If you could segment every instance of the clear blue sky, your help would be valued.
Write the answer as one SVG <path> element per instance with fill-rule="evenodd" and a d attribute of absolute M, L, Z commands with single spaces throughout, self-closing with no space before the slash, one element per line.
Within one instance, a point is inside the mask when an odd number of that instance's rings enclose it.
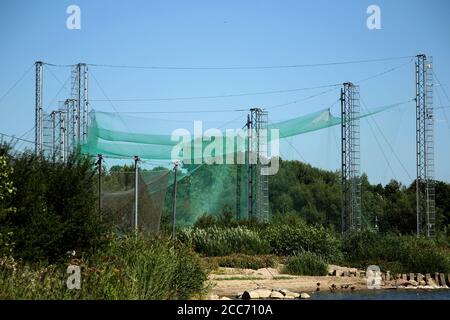
<path fill-rule="evenodd" d="M 435 96 L 435 105 L 450 106 L 441 89 L 450 93 L 450 1 L 423 1 L 204 1 L 14 1 L 0 1 L 0 98 L 36 60 L 59 64 L 90 63 L 124 65 L 169 66 L 262 66 L 319 63 L 415 55 L 423 52 L 434 57 L 434 69 L 443 86 Z M 253 70 L 128 70 L 91 67 L 90 72 L 98 81 L 109 98 L 157 98 L 216 95 L 289 89 L 360 80 L 397 66 L 404 65 L 394 71 L 361 84 L 361 97 L 369 108 L 407 100 L 414 97 L 414 73 L 412 61 L 395 61 L 327 67 Z M 386 183 L 393 177 L 408 185 L 415 176 L 415 105 L 411 103 L 393 111 L 375 116 L 371 128 L 366 119 L 361 122 L 361 170 L 368 173 L 370 181 Z M 255 106 L 267 107 L 303 98 L 322 90 L 215 99 L 149 102 L 113 102 L 118 111 L 144 111 L 218 109 Z M 282 144 L 282 157 L 306 161 L 317 167 L 335 170 L 341 165 L 338 145 L 340 132 L 337 127 L 296 137 Z M 20 136 L 34 126 L 34 69 L 25 77 L 0 103 L 0 132 Z M 436 113 L 435 141 L 436 159 L 436 178 L 450 182 L 450 123 L 450 109 L 438 109 Z M 334 105 L 331 111 L 338 116 L 338 89 L 307 101 L 275 109 L 268 114 L 272 121 L 287 119 Z M 57 109 L 58 101 L 67 98 L 70 82 L 57 94 L 69 75 L 67 68 L 52 68 L 45 71 L 44 105 L 47 110 Z M 244 123 L 245 113 L 230 113 L 169 116 L 173 119 L 229 121 L 239 117 L 237 125 Z M 67 30 L 66 25 L 66 7 L 76 3 L 81 9 L 81 30 Z M 366 26 L 366 8 L 372 4 L 380 5 L 382 30 L 369 30 Z M 91 99 L 105 99 L 104 95 L 91 76 L 89 92 Z M 92 102 L 91 107 L 97 110 L 115 110 L 108 102 Z M 384 138 L 388 140 L 406 170 L 402 167 Z M 33 140 L 33 130 L 24 137 Z"/>

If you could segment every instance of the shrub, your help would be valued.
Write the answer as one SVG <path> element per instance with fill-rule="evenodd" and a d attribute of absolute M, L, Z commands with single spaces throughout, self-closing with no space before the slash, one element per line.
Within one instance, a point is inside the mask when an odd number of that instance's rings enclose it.
<path fill-rule="evenodd" d="M 294 256 L 289 257 L 283 269 L 283 273 L 295 275 L 323 276 L 328 274 L 328 266 L 326 262 L 322 257 L 311 252 L 306 251 L 298 254 Z"/>
<path fill-rule="evenodd" d="M 221 257 L 212 257 L 206 258 L 207 263 L 212 266 L 223 267 L 237 268 L 246 269 L 252 269 L 256 270 L 262 268 L 272 268 L 276 267 L 278 260 L 276 256 L 272 255 L 256 255 L 258 256 L 239 254 L 233 254 L 233 255 Z"/>
<path fill-rule="evenodd" d="M 288 256 L 307 251 L 315 253 L 321 256 L 328 261 L 336 263 L 342 261 L 341 244 L 341 240 L 323 227 L 316 227 L 310 226 L 305 223 L 302 223 L 295 226 L 287 225 L 273 225 L 267 228 L 264 232 L 264 236 L 269 242 L 273 253 L 277 255 L 283 255 Z"/>
<path fill-rule="evenodd" d="M 377 264 L 386 270 L 390 267 L 395 267 L 390 271 L 407 273 L 412 272 L 428 273 L 433 272 L 450 272 L 450 256 L 434 240 L 419 238 L 412 236 L 385 235 L 367 231 L 364 232 L 353 233 L 344 237 L 343 248 L 347 261 L 364 268 L 368 266 L 362 263 Z"/>
<path fill-rule="evenodd" d="M 37 266 L 31 267 L 19 264 L 13 259 L 0 259 L 0 299 L 187 299 L 198 293 L 202 293 L 204 283 L 206 276 L 200 258 L 188 248 L 178 243 L 175 247 L 171 241 L 162 239 L 147 240 L 142 238 L 126 237 L 121 239 L 114 238 L 110 242 L 106 250 L 86 260 L 75 260 L 70 263 L 80 266 L 82 273 L 81 290 L 67 290 L 66 285 L 67 276 L 65 266 L 61 264 L 42 267 Z"/>
<path fill-rule="evenodd" d="M 58 162 L 54 163 L 29 153 L 17 155 L 9 160 L 13 170 L 9 176 L 15 188 L 13 196 L 7 198 L 2 206 L 15 209 L 6 215 L 0 216 L 0 234 L 11 234 L 9 241 L 14 243 L 13 256 L 31 262 L 48 262 L 53 263 L 63 259 L 67 251 L 88 252 L 92 253 L 94 248 L 98 248 L 103 244 L 106 227 L 100 220 L 97 210 L 97 197 L 95 186 L 95 170 L 90 159 L 82 156 L 71 156 L 66 163 Z"/>
<path fill-rule="evenodd" d="M 240 227 L 228 228 L 212 227 L 204 229 L 194 228 L 188 228 L 184 229 L 178 234 L 178 238 L 183 242 L 193 246 L 196 251 L 207 256 L 225 256 L 233 253 L 252 254 L 267 254 L 270 250 L 268 242 L 261 239 L 258 233 L 245 227 L 239 226 Z"/>

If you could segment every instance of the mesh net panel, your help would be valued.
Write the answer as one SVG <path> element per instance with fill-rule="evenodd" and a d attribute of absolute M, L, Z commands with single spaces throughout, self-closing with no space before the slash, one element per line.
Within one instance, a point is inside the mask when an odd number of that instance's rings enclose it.
<path fill-rule="evenodd" d="M 135 224 L 135 171 L 115 171 L 110 171 L 103 177 L 102 186 L 102 213 L 105 218 L 110 220 L 113 225 L 122 233 L 126 233 L 133 229 Z M 164 200 L 167 189 L 169 170 L 155 172 L 143 170 L 139 170 L 138 179 L 138 228 L 143 232 L 149 234 L 155 234 L 159 233 Z"/>
<path fill-rule="evenodd" d="M 195 129 L 177 121 L 161 121 L 157 119 L 147 119 L 113 113 L 91 111 L 90 115 L 91 119 L 89 129 L 88 141 L 82 147 L 82 152 L 93 155 L 99 154 L 130 157 L 137 155 L 144 159 L 163 159 L 168 160 L 173 158 L 173 147 L 179 142 L 171 140 L 171 134 L 175 129 L 184 128 L 185 132 L 180 134 L 180 148 L 184 150 L 191 150 L 190 157 L 185 154 L 178 154 L 175 158 L 188 160 L 192 163 L 202 163 L 201 153 L 214 143 L 217 143 L 217 138 L 209 140 L 190 138 Z M 270 125 L 268 129 L 278 129 L 280 139 L 306 133 L 341 124 L 341 119 L 331 114 L 328 108 L 312 113 Z M 246 146 L 238 146 L 235 135 L 230 137 L 223 132 L 219 147 L 213 151 L 215 156 L 223 156 L 230 152 L 244 151 Z M 361 113 L 360 118 L 391 109 L 407 102 L 403 102 L 373 109 L 365 113 Z M 226 145 L 232 146 L 227 150 Z M 205 125 L 205 129 L 210 128 Z"/>

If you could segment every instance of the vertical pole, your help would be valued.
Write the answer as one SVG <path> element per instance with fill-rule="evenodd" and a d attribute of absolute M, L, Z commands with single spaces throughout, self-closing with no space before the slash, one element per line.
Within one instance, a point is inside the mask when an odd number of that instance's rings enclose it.
<path fill-rule="evenodd" d="M 35 64 L 36 69 L 35 90 L 35 151 L 36 155 L 42 154 L 43 150 L 43 144 L 42 146 L 43 138 L 43 113 L 42 115 L 43 107 L 43 61 L 36 61 Z"/>
<path fill-rule="evenodd" d="M 52 158 L 53 162 L 55 162 L 56 144 L 56 115 L 55 111 L 53 111 L 51 112 L 52 128 Z"/>
<path fill-rule="evenodd" d="M 345 177 L 345 145 L 344 141 L 345 141 L 343 137 L 345 136 L 344 131 L 345 133 L 345 117 L 341 116 L 341 233 L 344 234 L 345 230 L 345 210 L 344 189 L 345 185 L 344 181 Z M 340 97 L 341 105 L 341 115 L 342 115 L 344 115 L 345 111 L 344 102 L 345 104 L 345 95 L 344 90 L 345 89 L 341 88 L 341 99 Z"/>
<path fill-rule="evenodd" d="M 81 65 L 79 62 L 77 65 L 77 73 L 78 77 L 77 79 L 78 83 L 77 102 L 78 102 L 77 115 L 78 120 L 77 123 L 77 143 L 80 143 L 81 139 L 81 102 Z"/>
<path fill-rule="evenodd" d="M 420 68 L 419 64 L 420 62 L 419 57 L 415 64 L 416 89 L 416 149 L 416 229 L 417 237 L 421 236 L 420 235 L 420 176 L 420 170 L 419 166 L 420 160 L 420 98 L 421 100 L 420 93 L 420 71 L 419 73 Z"/>
<path fill-rule="evenodd" d="M 84 95 L 83 108 L 83 136 L 82 143 L 86 143 L 87 141 L 88 121 L 88 93 L 88 68 L 86 64 L 84 66 L 84 73 L 83 71 L 84 79 L 84 83 L 83 88 L 84 92 L 83 97 Z"/>
<path fill-rule="evenodd" d="M 99 154 L 97 155 L 98 159 L 97 163 L 99 172 L 98 188 L 99 200 L 99 212 L 101 219 L 102 217 L 102 161 L 103 159 L 102 154 Z"/>
<path fill-rule="evenodd" d="M 173 225 L 172 234 L 173 240 L 175 240 L 176 230 L 176 206 L 177 188 L 177 176 L 178 162 L 175 162 L 174 165 L 174 180 L 173 199 Z"/>
<path fill-rule="evenodd" d="M 134 156 L 135 168 L 135 201 L 134 220 L 134 225 L 135 233 L 137 236 L 138 230 L 138 164 L 139 158 L 138 156 Z"/>

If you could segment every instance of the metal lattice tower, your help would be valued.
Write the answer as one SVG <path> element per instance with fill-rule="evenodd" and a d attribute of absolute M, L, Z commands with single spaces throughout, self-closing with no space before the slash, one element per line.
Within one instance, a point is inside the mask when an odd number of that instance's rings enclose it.
<path fill-rule="evenodd" d="M 268 116 L 267 112 L 259 108 L 252 108 L 250 111 L 249 120 L 247 125 L 248 131 L 247 183 L 248 207 L 248 217 L 263 220 L 267 220 L 269 217 L 269 191 L 268 176 L 261 174 L 262 168 L 267 165 L 261 162 L 262 157 L 268 157 L 267 127 L 268 121 Z"/>
<path fill-rule="evenodd" d="M 44 151 L 43 122 L 44 117 L 43 112 L 43 61 L 36 61 L 35 64 L 36 73 L 35 88 L 35 151 L 36 155 L 42 155 Z"/>
<path fill-rule="evenodd" d="M 88 122 L 88 66 L 84 63 L 78 63 L 72 67 L 71 76 L 71 100 L 74 100 L 76 103 L 76 112 L 75 116 L 73 120 L 75 125 L 74 129 L 75 137 L 75 141 L 73 147 L 77 144 L 81 143 L 86 142 L 87 138 Z"/>
<path fill-rule="evenodd" d="M 43 107 L 43 62 L 37 60 L 36 64 L 36 94 L 35 117 L 35 153 L 56 160 L 65 160 L 71 152 L 77 148 L 79 144 L 87 142 L 88 124 L 88 68 L 86 64 L 80 63 L 73 66 L 71 72 L 71 98 L 59 102 L 59 109 L 48 114 L 44 114 Z"/>
<path fill-rule="evenodd" d="M 417 169 L 416 188 L 416 207 L 417 229 L 417 236 L 424 235 L 428 237 L 434 237 L 436 228 L 435 213 L 435 197 L 434 174 L 434 139 L 433 89 L 432 58 L 422 54 L 416 57 L 415 69 L 416 79 L 416 165 Z"/>
<path fill-rule="evenodd" d="M 342 151 L 341 184 L 341 220 L 342 232 L 357 230 L 361 230 L 361 196 L 360 173 L 360 128 L 359 117 L 360 113 L 359 94 L 359 87 L 349 82 L 343 84 L 341 91 L 341 143 Z"/>

